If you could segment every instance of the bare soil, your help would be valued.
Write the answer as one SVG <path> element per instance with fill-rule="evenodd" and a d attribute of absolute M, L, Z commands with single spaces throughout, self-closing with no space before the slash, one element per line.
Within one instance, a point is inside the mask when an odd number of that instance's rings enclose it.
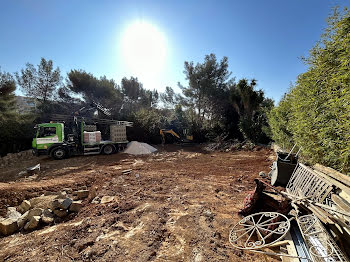
<path fill-rule="evenodd" d="M 14 206 L 20 204 L 22 200 L 68 188 L 75 190 L 87 186 L 90 190 L 90 197 L 84 201 L 84 207 L 76 216 L 72 215 L 52 226 L 47 226 L 35 231 L 27 233 L 23 232 L 0 238 L 0 261 L 198 261 L 259 261 L 264 259 L 261 255 L 234 249 L 230 244 L 228 238 L 230 228 L 241 219 L 237 214 L 247 193 L 255 187 L 253 181 L 258 175 L 259 171 L 268 171 L 271 164 L 271 151 L 262 147 L 259 151 L 215 152 L 203 152 L 200 147 L 181 148 L 176 146 L 159 147 L 159 152 L 148 156 L 132 156 L 124 154 L 117 154 L 109 156 L 96 156 L 76 157 L 59 161 L 51 160 L 45 157 L 24 161 L 15 166 L 0 170 L 0 213 L 4 215 L 7 206 Z M 41 173 L 27 177 L 19 177 L 18 173 L 26 167 L 41 163 Z M 94 196 L 95 191 L 97 196 L 116 196 L 115 201 L 103 204 L 95 204 L 90 202 Z M 121 174 L 124 169 L 133 169 L 130 174 Z"/>

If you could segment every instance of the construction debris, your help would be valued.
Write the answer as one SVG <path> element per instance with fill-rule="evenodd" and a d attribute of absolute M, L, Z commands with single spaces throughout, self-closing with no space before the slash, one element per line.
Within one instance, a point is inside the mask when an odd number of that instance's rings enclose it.
<path fill-rule="evenodd" d="M 350 179 L 334 170 L 317 164 L 312 168 L 298 163 L 292 173 L 288 169 L 275 167 L 271 170 L 280 172 L 280 175 L 290 177 L 285 191 L 272 186 L 261 180 L 256 179 L 256 188 L 248 194 L 244 202 L 244 207 L 239 213 L 245 217 L 231 229 L 230 242 L 234 247 L 275 256 L 304 259 L 315 261 L 349 261 L 345 254 L 349 255 L 350 251 L 346 248 L 350 241 Z M 289 241 L 287 252 L 271 252 L 263 249 L 275 247 L 278 243 L 282 244 L 284 238 L 289 230 L 294 240 L 297 239 L 296 232 L 300 232 L 299 243 Z M 281 158 L 283 164 L 292 154 L 282 157 L 279 153 L 276 157 Z M 301 252 L 299 245 L 302 240 L 307 252 Z M 297 226 L 291 231 L 291 220 L 297 221 Z M 275 185 L 276 179 L 270 182 Z M 292 249 L 290 245 L 296 245 Z"/>
<path fill-rule="evenodd" d="M 216 140 L 218 141 L 212 143 L 208 143 L 205 147 L 204 149 L 208 151 L 216 151 L 227 152 L 241 150 L 248 150 L 259 149 L 259 147 L 250 141 L 246 140 L 242 142 L 236 139 L 231 139 L 225 140 L 225 137 L 221 138 L 217 138 Z"/>
<path fill-rule="evenodd" d="M 124 151 L 124 153 L 130 154 L 133 155 L 139 155 L 150 154 L 157 151 L 157 149 L 153 147 L 146 143 L 136 142 L 138 141 L 133 141 L 129 143 L 128 143 L 127 147 Z"/>

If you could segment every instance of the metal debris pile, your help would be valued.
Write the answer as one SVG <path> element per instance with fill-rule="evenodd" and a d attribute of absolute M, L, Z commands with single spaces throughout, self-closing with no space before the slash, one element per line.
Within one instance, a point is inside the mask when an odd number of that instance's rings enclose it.
<path fill-rule="evenodd" d="M 229 237 L 230 243 L 236 248 L 280 258 L 284 261 L 349 261 L 350 250 L 346 248 L 350 245 L 350 178 L 330 168 L 317 164 L 313 168 L 297 162 L 292 163 L 297 159 L 297 155 L 289 154 L 287 158 L 283 157 L 284 163 L 280 161 L 281 153 L 277 153 L 277 160 L 272 167 L 269 177 L 260 178 L 255 180 L 256 184 L 255 190 L 249 193 L 244 202 L 244 208 L 238 213 L 245 217 L 232 228 Z M 294 166 L 293 171 L 288 171 L 293 163 Z M 287 169 L 285 164 L 290 165 Z"/>

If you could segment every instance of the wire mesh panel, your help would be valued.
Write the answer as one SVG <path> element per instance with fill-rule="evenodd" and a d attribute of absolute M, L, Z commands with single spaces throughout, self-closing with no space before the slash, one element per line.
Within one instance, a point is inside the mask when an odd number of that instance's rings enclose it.
<path fill-rule="evenodd" d="M 331 196 L 331 192 L 333 188 L 332 184 L 326 181 L 321 177 L 320 177 L 311 169 L 300 163 L 299 162 L 293 173 L 287 185 L 286 189 L 288 193 L 298 196 L 303 197 L 308 197 L 312 200 L 320 203 L 332 206 Z"/>
<path fill-rule="evenodd" d="M 306 215 L 298 218 L 297 220 L 300 229 L 303 235 L 305 241 L 309 249 L 309 252 L 314 262 L 322 261 L 331 262 L 345 261 L 349 261 L 345 255 L 342 252 L 333 239 L 328 233 L 321 223 L 315 215 Z"/>

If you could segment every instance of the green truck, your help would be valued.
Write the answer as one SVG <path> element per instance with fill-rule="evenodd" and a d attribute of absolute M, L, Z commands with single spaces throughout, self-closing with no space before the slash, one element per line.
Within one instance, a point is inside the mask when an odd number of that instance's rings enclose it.
<path fill-rule="evenodd" d="M 54 121 L 50 121 L 50 123 L 44 123 L 36 125 L 35 137 L 32 142 L 33 152 L 34 155 L 48 155 L 55 159 L 62 159 L 76 155 L 111 154 L 123 150 L 128 143 L 126 135 L 126 127 L 130 127 L 134 124 L 132 122 L 103 119 L 94 119 L 77 116 L 71 117 L 73 116 L 54 115 L 53 117 Z M 97 131 L 98 127 L 102 131 Z M 89 137 L 94 138 L 89 140 Z"/>

